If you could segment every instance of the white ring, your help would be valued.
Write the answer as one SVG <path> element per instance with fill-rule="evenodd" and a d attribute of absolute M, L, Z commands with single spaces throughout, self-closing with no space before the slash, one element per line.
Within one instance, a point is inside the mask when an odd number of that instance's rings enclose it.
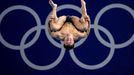
<path fill-rule="evenodd" d="M 44 29 L 45 29 L 45 27 L 43 24 L 42 26 L 38 27 L 37 26 L 32 28 L 27 32 L 25 34 L 22 39 L 20 45 L 21 45 L 20 48 L 21 46 L 20 53 L 22 58 L 25 63 L 30 67 L 37 70 L 48 70 L 53 68 L 59 64 L 63 58 L 65 53 L 65 49 L 63 47 L 58 58 L 52 63 L 48 65 L 42 66 L 37 65 L 33 63 L 30 61 L 29 60 L 26 56 L 24 50 L 26 48 L 24 48 L 26 40 L 30 34 L 39 29 L 39 30 Z"/>
<path fill-rule="evenodd" d="M 134 19 L 134 13 L 133 9 L 132 9 L 129 7 L 125 5 L 121 4 L 111 4 L 107 6 L 102 9 L 97 15 L 94 22 L 94 25 L 98 25 L 100 18 L 105 12 L 111 9 L 116 8 L 120 8 L 125 10 L 129 12 L 132 16 Z M 116 48 L 123 48 L 129 45 L 134 42 L 134 33 L 132 36 L 129 40 L 123 43 L 112 45 L 103 39 L 100 35 L 97 29 L 95 29 L 96 36 L 100 42 L 104 45 L 108 47 L 112 47 L 110 46 L 114 47 L 113 46 Z"/>
<path fill-rule="evenodd" d="M 76 56 L 74 52 L 74 50 L 70 50 L 70 54 L 72 59 L 79 67 L 90 70 L 93 70 L 101 68 L 108 64 L 112 58 L 114 54 L 115 48 L 113 47 L 111 47 L 110 52 L 106 59 L 102 62 L 98 64 L 94 65 L 89 65 L 85 64 L 80 61 L 79 60 Z M 105 33 L 108 37 L 110 41 L 111 45 L 114 45 L 114 40 L 111 36 L 110 32 L 106 29 L 104 27 L 97 25 L 99 26 L 91 25 L 91 28 L 97 29 L 96 28 L 104 32 L 105 32 Z M 110 36 L 109 37 L 109 35 L 110 35 Z"/>
<path fill-rule="evenodd" d="M 61 45 L 52 38 L 49 33 L 47 27 L 48 29 L 48 25 L 49 17 L 51 14 L 50 12 L 48 16 L 47 16 L 45 24 L 46 28 L 45 30 L 46 34 L 47 37 L 50 42 L 55 46 L 59 48 L 61 48 Z M 77 6 L 69 4 L 65 4 L 65 5 L 58 6 L 57 11 L 57 12 L 64 9 L 71 9 L 75 10 L 80 13 L 81 13 L 81 9 Z M 88 37 L 84 38 L 78 41 L 75 45 L 75 47 L 77 47 L 81 45 L 83 42 L 84 44 L 84 42 L 87 38 Z"/>
<path fill-rule="evenodd" d="M 8 8 L 0 14 L 0 23 L 1 23 L 3 18 L 4 18 L 5 15 L 14 10 L 24 10 L 30 13 L 34 18 L 37 24 L 37 26 L 40 26 L 41 24 L 40 20 L 38 16 L 34 10 L 28 7 L 21 5 L 15 5 L 17 6 L 12 6 Z M 3 38 L 1 34 L 1 31 L 0 33 L 0 42 L 5 46 L 8 48 L 15 50 L 19 50 L 20 48 L 20 46 L 9 44 L 11 43 L 6 42 Z M 37 39 L 36 36 L 39 36 L 40 32 L 40 30 L 37 30 L 37 32 L 34 37 L 29 43 L 24 46 L 24 48 L 27 48 L 34 44 L 34 43 Z"/>

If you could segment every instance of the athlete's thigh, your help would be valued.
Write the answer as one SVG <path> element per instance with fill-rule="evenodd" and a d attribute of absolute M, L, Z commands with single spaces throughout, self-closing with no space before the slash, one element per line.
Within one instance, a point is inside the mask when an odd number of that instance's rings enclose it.
<path fill-rule="evenodd" d="M 66 20 L 66 16 L 60 16 L 58 19 L 57 24 L 61 25 L 62 26 Z"/>
<path fill-rule="evenodd" d="M 55 21 L 54 17 L 53 19 L 52 17 L 49 21 L 50 29 L 53 31 L 58 31 L 63 25 L 66 20 L 66 16 L 61 16 Z"/>
<path fill-rule="evenodd" d="M 80 18 L 76 16 L 72 16 L 71 18 L 72 18 L 73 23 L 77 29 L 81 30 L 82 32 L 84 25 L 83 27 L 83 23 L 82 23 Z"/>

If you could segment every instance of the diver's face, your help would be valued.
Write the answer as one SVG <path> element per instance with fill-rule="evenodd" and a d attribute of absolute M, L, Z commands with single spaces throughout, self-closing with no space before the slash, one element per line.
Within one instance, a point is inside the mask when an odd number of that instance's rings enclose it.
<path fill-rule="evenodd" d="M 74 40 L 73 35 L 70 34 L 68 35 L 64 38 L 64 45 L 67 46 L 73 46 L 74 44 Z"/>

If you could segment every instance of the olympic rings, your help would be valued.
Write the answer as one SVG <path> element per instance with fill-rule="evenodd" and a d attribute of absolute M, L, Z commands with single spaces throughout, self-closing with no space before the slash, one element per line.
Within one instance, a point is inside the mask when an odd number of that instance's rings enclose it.
<path fill-rule="evenodd" d="M 39 70 L 47 70 L 52 68 L 58 65 L 61 61 L 64 56 L 65 52 L 65 50 L 63 47 L 60 54 L 58 58 L 57 57 L 57 61 L 56 59 L 52 64 L 45 66 L 40 66 L 36 65 L 29 61 L 25 54 L 24 50 L 25 48 L 24 49 L 25 44 L 24 46 L 26 40 L 30 34 L 34 32 L 35 31 L 43 29 L 45 29 L 45 26 L 41 25 L 43 26 L 37 27 L 37 26 L 30 29 L 23 37 L 21 41 L 21 46 L 20 53 L 22 57 L 22 58 L 27 65 L 34 69 Z"/>
<path fill-rule="evenodd" d="M 63 42 L 61 42 L 61 44 L 57 42 L 49 35 L 48 30 L 48 25 L 49 17 L 51 13 L 47 16 L 45 23 L 45 25 L 41 25 L 41 23 L 39 17 L 36 12 L 32 9 L 26 6 L 20 5 L 15 5 L 17 6 L 12 6 L 8 8 L 0 14 L 0 25 L 2 21 L 2 20 L 6 14 L 7 14 L 12 11 L 17 10 L 23 10 L 28 12 L 34 17 L 37 24 L 37 26 L 33 27 L 26 32 L 22 38 L 20 43 L 20 47 L 19 45 L 13 45 L 4 40 L 0 31 L 0 42 L 5 46 L 8 48 L 15 50 L 19 50 L 20 52 L 20 54 L 24 62 L 30 67 L 37 70 L 48 70 L 53 68 L 59 64 L 63 58 L 65 53 L 65 50 L 63 46 Z M 125 10 L 129 12 L 132 16 L 134 19 L 134 10 L 127 6 L 122 4 L 112 4 L 103 8 L 97 15 L 95 19 L 94 24 L 91 25 L 91 28 L 94 29 L 95 34 L 98 40 L 99 41 L 105 46 L 110 48 L 110 50 L 109 54 L 106 59 L 102 62 L 98 64 L 94 65 L 89 65 L 85 64 L 78 60 L 78 59 L 75 54 L 73 49 L 69 52 L 72 59 L 78 66 L 85 69 L 92 70 L 98 69 L 103 67 L 109 63 L 113 56 L 116 48 L 123 48 L 129 45 L 134 42 L 134 33 L 132 36 L 129 40 L 123 43 L 119 44 L 115 44 L 115 43 L 114 39 L 112 35 L 107 29 L 102 26 L 98 24 L 99 22 L 100 17 L 107 11 L 114 8 L 120 8 Z M 33 63 L 26 57 L 24 49 L 31 47 L 37 40 L 39 38 L 41 31 L 41 30 L 45 30 L 45 33 L 48 39 L 55 47 L 60 48 L 61 48 L 61 51 L 57 59 L 52 63 L 48 65 L 42 66 L 37 65 Z M 66 4 L 67 5 L 62 5 L 58 7 L 57 11 L 59 11 L 65 9 L 71 9 L 75 10 L 80 13 L 81 13 L 80 8 L 74 5 Z M 100 30 L 105 33 L 110 41 L 110 43 L 109 43 L 102 38 L 99 32 L 99 30 Z M 29 43 L 25 44 L 26 42 L 26 40 L 30 34 L 31 34 L 35 31 L 37 31 L 34 37 Z M 75 48 L 81 45 L 88 37 L 85 38 L 76 43 Z"/>
<path fill-rule="evenodd" d="M 7 14 L 12 11 L 17 10 L 24 10 L 28 12 L 35 18 L 37 25 L 38 26 L 42 25 L 41 24 L 40 20 L 38 16 L 34 10 L 28 7 L 21 5 L 15 5 L 17 6 L 13 6 L 8 8 L 0 14 L 0 25 L 2 21 L 2 20 L 6 14 Z M 4 40 L 1 34 L 1 31 L 0 33 L 0 42 L 5 46 L 8 48 L 15 50 L 20 50 L 20 46 L 13 45 L 9 43 Z M 39 35 L 40 31 L 38 29 L 37 32 L 34 37 L 29 43 L 24 46 L 24 48 L 27 48 L 33 45 L 38 38 L 37 39 L 37 35 L 39 38 L 40 33 Z"/>
<path fill-rule="evenodd" d="M 109 5 L 103 8 L 97 15 L 95 19 L 94 24 L 95 25 L 97 26 L 99 22 L 101 16 L 107 11 L 114 8 L 118 8 L 123 9 L 129 12 L 132 16 L 134 19 L 134 10 L 127 6 L 122 4 L 113 4 Z M 134 32 L 131 38 L 127 41 L 125 42 L 120 44 L 116 44 L 112 45 L 105 41 L 100 35 L 97 29 L 94 29 L 96 36 L 100 42 L 104 45 L 108 47 L 122 48 L 123 48 L 129 45 L 134 42 Z M 111 35 L 110 37 L 112 37 Z"/>
<path fill-rule="evenodd" d="M 70 54 L 72 59 L 76 64 L 82 68 L 87 69 L 93 70 L 98 69 L 104 66 L 109 63 L 112 58 L 114 54 L 115 48 L 113 47 L 109 47 L 111 48 L 110 51 L 109 55 L 107 57 L 104 61 L 99 64 L 95 65 L 88 65 L 83 63 L 79 61 L 77 57 L 75 56 L 74 51 L 75 50 L 70 50 Z M 98 27 L 94 25 L 91 25 L 91 28 L 96 29 L 98 29 L 102 31 L 107 35 L 110 40 L 111 44 L 114 45 L 114 39 L 110 37 L 111 35 L 111 34 L 108 30 L 103 27 L 99 25 L 98 26 Z M 109 35 L 110 35 L 110 36 L 109 37 Z"/>

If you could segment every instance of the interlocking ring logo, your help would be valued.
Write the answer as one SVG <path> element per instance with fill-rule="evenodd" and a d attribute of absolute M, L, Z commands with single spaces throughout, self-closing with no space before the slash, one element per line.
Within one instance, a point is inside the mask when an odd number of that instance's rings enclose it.
<path fill-rule="evenodd" d="M 14 5 L 16 6 L 12 6 L 3 11 L 0 15 L 0 25 L 5 15 L 12 11 L 17 10 L 23 10 L 31 14 L 34 18 L 37 26 L 33 27 L 26 32 L 22 38 L 20 42 L 20 45 L 15 45 L 8 43 L 2 36 L 0 31 L 0 42 L 5 46 L 13 50 L 19 50 L 22 58 L 27 65 L 32 68 L 38 70 L 48 70 L 53 68 L 59 64 L 63 58 L 65 53 L 65 50 L 63 46 L 63 42 L 59 43 L 57 42 L 49 35 L 48 30 L 48 22 L 49 18 L 48 18 L 51 13 L 50 12 L 46 20 L 45 25 L 42 25 L 39 17 L 36 12 L 32 9 L 26 6 L 20 5 Z M 127 6 L 123 4 L 110 4 L 102 9 L 97 15 L 95 19 L 94 24 L 91 25 L 91 28 L 94 29 L 95 34 L 98 40 L 99 41 L 105 46 L 110 48 L 110 50 L 109 54 L 104 61 L 98 64 L 94 65 L 88 65 L 83 63 L 76 57 L 73 49 L 69 52 L 72 59 L 79 67 L 90 70 L 95 70 L 103 67 L 109 63 L 113 56 L 115 51 L 115 49 L 123 48 L 126 47 L 134 42 L 134 33 L 131 38 L 125 42 L 124 43 L 116 44 L 115 43 L 114 39 L 112 35 L 107 29 L 102 26 L 98 24 L 99 22 L 100 17 L 107 11 L 114 8 L 118 8 L 123 9 L 129 12 L 132 16 L 134 19 L 134 10 Z M 48 65 L 42 66 L 41 66 L 34 64 L 29 60 L 28 59 L 25 54 L 25 49 L 31 47 L 38 39 L 40 35 L 42 29 L 43 30 L 44 30 L 46 34 L 48 39 L 52 44 L 58 48 L 61 48 L 61 51 L 57 59 L 52 63 Z M 57 11 L 59 11 L 65 9 L 71 9 L 75 10 L 80 13 L 81 13 L 81 11 L 79 7 L 74 5 L 67 4 L 59 6 Z M 110 41 L 110 43 L 104 40 L 101 36 L 99 32 L 99 30 L 100 30 L 106 34 Z M 31 41 L 26 44 L 26 40 L 30 34 L 31 34 L 36 31 L 37 31 L 35 35 Z M 85 38 L 76 43 L 75 48 L 81 45 L 88 37 Z"/>

